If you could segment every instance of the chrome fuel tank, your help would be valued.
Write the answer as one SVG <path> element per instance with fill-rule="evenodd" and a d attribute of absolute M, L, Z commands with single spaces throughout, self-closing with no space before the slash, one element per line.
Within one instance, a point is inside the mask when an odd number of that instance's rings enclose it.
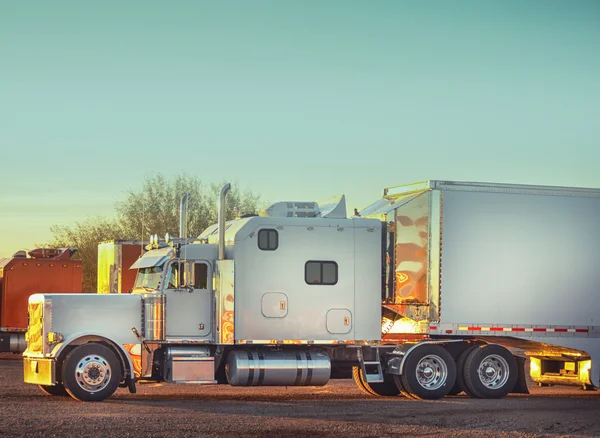
<path fill-rule="evenodd" d="M 237 350 L 229 353 L 226 364 L 226 373 L 229 384 L 233 386 L 321 386 L 327 384 L 330 378 L 331 370 L 330 358 L 324 353 L 319 352 L 302 350 L 276 351 L 262 350 Z"/>
<path fill-rule="evenodd" d="M 142 296 L 142 308 L 143 314 L 142 318 L 143 326 L 143 336 L 146 341 L 163 341 L 165 338 L 165 316 L 166 296 L 161 293 L 156 293 L 152 294 L 146 294 Z"/>

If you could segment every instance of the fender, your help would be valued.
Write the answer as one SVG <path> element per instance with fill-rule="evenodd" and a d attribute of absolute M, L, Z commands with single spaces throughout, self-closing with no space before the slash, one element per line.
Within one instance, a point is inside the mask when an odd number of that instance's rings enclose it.
<path fill-rule="evenodd" d="M 402 375 L 405 361 L 409 354 L 421 346 L 425 345 L 454 343 L 465 341 L 462 339 L 455 340 L 425 340 L 415 344 L 411 344 L 409 343 L 398 346 L 391 352 L 387 355 L 386 359 L 387 369 L 385 373 L 395 375 Z"/>
<path fill-rule="evenodd" d="M 128 353 L 121 344 L 111 337 L 96 333 L 90 332 L 84 332 L 72 335 L 55 345 L 50 355 L 51 358 L 58 358 L 65 349 L 67 347 L 74 344 L 78 345 L 86 343 L 88 341 L 98 341 L 96 340 L 106 341 L 115 346 L 121 361 L 125 367 L 125 381 L 129 378 L 132 382 L 135 379 L 133 363 Z"/>

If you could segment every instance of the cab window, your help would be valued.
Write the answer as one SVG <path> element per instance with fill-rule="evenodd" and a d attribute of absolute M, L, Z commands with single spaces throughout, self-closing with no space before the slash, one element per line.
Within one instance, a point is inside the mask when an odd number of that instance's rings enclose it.
<path fill-rule="evenodd" d="M 194 289 L 208 289 L 208 265 L 204 263 L 194 263 Z"/>
<path fill-rule="evenodd" d="M 186 264 L 174 262 L 170 267 L 167 279 L 167 289 L 178 289 L 186 287 L 186 285 L 192 285 L 196 289 L 208 289 L 208 265 L 205 263 L 188 263 L 185 270 Z"/>
<path fill-rule="evenodd" d="M 185 285 L 184 278 L 184 265 L 176 262 L 171 264 L 167 278 L 167 289 L 175 289 L 183 287 Z"/>

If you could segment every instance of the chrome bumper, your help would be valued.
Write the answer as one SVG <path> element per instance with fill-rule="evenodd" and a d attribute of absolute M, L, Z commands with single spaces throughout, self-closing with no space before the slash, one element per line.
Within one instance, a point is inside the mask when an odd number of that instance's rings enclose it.
<path fill-rule="evenodd" d="M 24 382 L 27 383 L 42 385 L 54 385 L 56 382 L 55 374 L 56 364 L 55 360 L 51 359 L 43 359 L 24 357 L 23 359 L 24 375 Z"/>

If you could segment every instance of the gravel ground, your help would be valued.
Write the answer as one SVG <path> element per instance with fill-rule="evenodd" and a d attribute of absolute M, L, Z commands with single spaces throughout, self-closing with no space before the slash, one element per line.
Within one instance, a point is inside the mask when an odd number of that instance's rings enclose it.
<path fill-rule="evenodd" d="M 403 435 L 426 436 L 600 436 L 600 391 L 591 392 L 569 387 L 530 387 L 531 395 L 512 395 L 500 400 L 478 400 L 462 396 L 450 397 L 437 401 L 412 401 L 402 397 L 374 398 L 362 395 L 351 380 L 334 380 L 324 387 L 254 388 L 231 387 L 227 385 L 211 386 L 156 384 L 138 385 L 138 394 L 131 394 L 125 389 L 119 389 L 115 395 L 101 403 L 81 403 L 70 398 L 44 396 L 37 386 L 22 383 L 22 364 L 18 355 L 0 354 L 0 436 L 46 437 L 65 436 L 81 437 L 116 436 L 120 437 L 237 436 L 362 436 L 381 437 Z"/>

